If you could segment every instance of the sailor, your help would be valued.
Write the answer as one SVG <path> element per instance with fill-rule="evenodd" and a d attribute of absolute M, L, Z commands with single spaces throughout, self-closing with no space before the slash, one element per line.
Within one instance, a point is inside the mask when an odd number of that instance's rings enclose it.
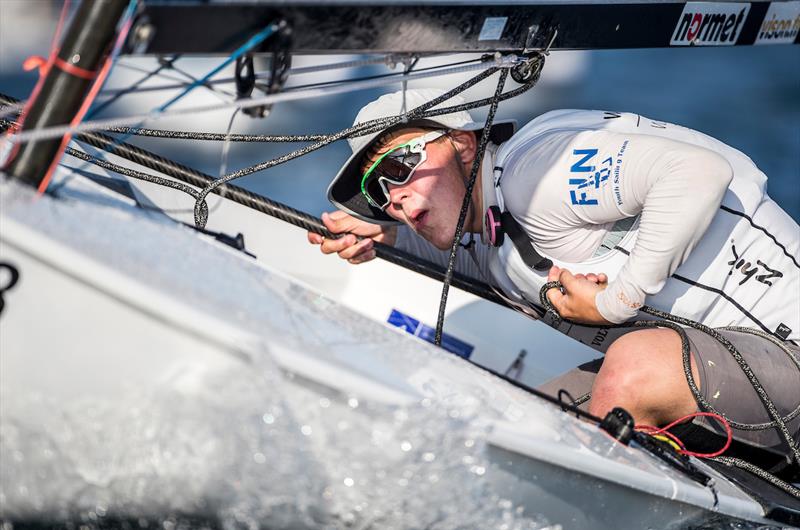
<path fill-rule="evenodd" d="M 550 319 L 550 324 L 605 353 L 603 357 L 542 386 L 553 394 L 564 387 L 574 399 L 591 396 L 583 406 L 600 417 L 617 405 L 629 410 L 638 424 L 661 426 L 710 407 L 740 426 L 764 424 L 760 429 L 734 428 L 733 448 L 772 471 L 789 467 L 793 454 L 737 360 L 719 341 L 696 329 L 686 328 L 691 351 L 690 370 L 685 370 L 679 333 L 666 327 L 624 331 L 574 324 L 609 325 L 648 318 L 639 311 L 645 305 L 716 328 L 743 327 L 718 331 L 739 351 L 779 411 L 796 445 L 800 440 L 800 263 L 800 227 L 766 194 L 766 177 L 744 154 L 702 133 L 630 113 L 562 110 L 542 114 L 514 134 L 514 122 L 495 122 L 472 195 L 464 231 L 482 235 L 471 264 L 460 256 L 460 272 L 495 284 L 514 305 L 537 308 L 540 290 L 547 281 L 559 280 L 563 288 L 548 290 L 547 297 L 566 322 Z M 349 234 L 336 240 L 309 233 L 308 241 L 355 264 L 375 258 L 374 241 L 400 248 L 444 265 L 451 244 L 483 126 L 463 111 L 405 124 L 349 140 L 353 153 L 330 184 L 327 197 L 339 210 L 322 216 L 330 232 Z M 442 95 L 441 90 L 421 89 L 384 95 L 361 109 L 355 123 L 398 114 Z M 711 449 L 725 439 L 724 425 L 714 418 L 696 417 L 673 430 L 685 441 Z M 454 97 L 446 105 L 462 103 Z"/>

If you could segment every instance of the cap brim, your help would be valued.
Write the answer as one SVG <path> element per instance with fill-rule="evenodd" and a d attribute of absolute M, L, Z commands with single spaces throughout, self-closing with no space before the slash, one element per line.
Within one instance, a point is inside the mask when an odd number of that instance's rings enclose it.
<path fill-rule="evenodd" d="M 333 205 L 355 217 L 370 223 L 389 225 L 401 224 L 381 210 L 372 206 L 361 192 L 360 186 L 361 176 L 361 159 L 365 153 L 376 139 L 393 129 L 406 128 L 410 126 L 445 127 L 434 120 L 422 120 L 403 124 L 373 134 L 361 149 L 353 153 L 345 163 L 329 185 L 327 192 L 328 199 Z M 514 134 L 516 127 L 516 120 L 499 120 L 492 125 L 490 134 L 493 142 L 498 144 L 504 142 Z M 483 124 L 473 122 L 457 129 L 462 130 L 478 130 L 483 128 Z"/>

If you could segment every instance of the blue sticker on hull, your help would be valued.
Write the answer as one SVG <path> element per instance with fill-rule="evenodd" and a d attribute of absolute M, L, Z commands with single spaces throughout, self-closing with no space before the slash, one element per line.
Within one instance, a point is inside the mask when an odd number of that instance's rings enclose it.
<path fill-rule="evenodd" d="M 393 309 L 387 321 L 388 323 L 422 339 L 430 343 L 434 343 L 435 333 L 435 328 L 430 327 L 411 317 L 395 309 Z M 442 340 L 442 347 L 448 351 L 466 359 L 469 359 L 475 347 L 446 333 L 443 333 Z"/>

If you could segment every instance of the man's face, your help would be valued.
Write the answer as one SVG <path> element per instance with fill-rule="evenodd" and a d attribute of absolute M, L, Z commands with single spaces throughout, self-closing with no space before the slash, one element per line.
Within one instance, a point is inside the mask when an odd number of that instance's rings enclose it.
<path fill-rule="evenodd" d="M 426 144 L 425 149 L 427 158 L 416 170 L 409 181 L 402 185 L 388 184 L 390 200 L 386 213 L 391 217 L 408 225 L 418 234 L 442 250 L 450 249 L 465 191 L 465 176 L 462 161 L 454 142 L 449 136 L 444 136 L 434 141 Z M 372 152 L 365 162 L 364 167 L 368 168 L 379 156 L 394 147 L 423 135 L 429 131 L 417 128 L 400 131 L 391 137 L 381 145 L 377 152 Z"/>

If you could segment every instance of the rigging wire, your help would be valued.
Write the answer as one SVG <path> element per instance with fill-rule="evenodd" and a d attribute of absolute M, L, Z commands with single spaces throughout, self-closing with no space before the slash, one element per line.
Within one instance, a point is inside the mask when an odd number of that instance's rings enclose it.
<path fill-rule="evenodd" d="M 379 64 L 386 64 L 390 65 L 397 62 L 397 54 L 388 54 L 368 59 L 354 60 L 336 63 L 292 68 L 288 70 L 288 76 L 293 77 L 308 74 L 341 69 L 356 68 Z M 173 90 L 185 87 L 188 83 L 167 74 L 161 74 L 160 76 L 177 82 L 176 83 L 139 88 L 139 92 L 145 92 Z M 235 82 L 235 77 L 226 77 L 224 78 L 212 79 L 207 82 L 208 85 L 227 84 Z M 118 66 L 145 73 L 151 71 L 125 62 L 119 62 Z M 113 96 L 123 92 L 127 92 L 127 89 L 109 89 L 101 93 L 101 95 Z M 439 67 L 454 66 L 480 60 L 476 58 L 465 61 L 461 61 L 439 66 Z M 268 80 L 272 74 L 263 72 L 255 75 L 256 80 Z M 423 57 L 438 57 L 446 54 L 431 54 Z M 289 88 L 293 90 L 300 87 L 296 86 Z M 315 86 L 314 84 L 300 86 Z M 338 81 L 320 83 L 333 83 Z"/>
<path fill-rule="evenodd" d="M 271 160 L 238 170 L 225 176 L 205 187 L 201 192 L 201 197 L 205 197 L 217 187 L 238 178 L 273 167 L 309 153 L 345 137 L 360 136 L 381 130 L 409 119 L 421 119 L 427 117 L 465 110 L 489 104 L 493 98 L 488 98 L 449 107 L 434 110 L 430 109 L 446 101 L 492 75 L 503 67 L 498 65 L 483 71 L 450 91 L 410 111 L 404 115 L 380 118 L 361 123 L 333 134 L 320 141 Z M 520 94 L 530 89 L 536 82 L 531 82 L 500 95 L 498 101 L 502 101 Z M 203 227 L 207 220 L 198 210 L 194 213 L 196 226 Z"/>
<path fill-rule="evenodd" d="M 170 67 L 172 62 L 176 61 L 179 56 L 175 56 L 171 59 L 165 60 L 159 63 L 159 67 L 155 70 L 144 72 L 146 75 L 137 80 L 128 87 L 119 91 L 114 95 L 93 108 L 88 116 L 89 118 L 100 113 L 113 103 L 117 101 L 122 97 L 130 93 L 143 91 L 142 84 L 154 77 L 162 75 L 162 70 Z M 118 60 L 115 66 L 120 67 L 126 66 Z M 108 91 L 101 91 L 98 97 L 105 95 Z"/>
<path fill-rule="evenodd" d="M 334 80 L 287 87 L 284 91 L 294 91 L 304 89 L 321 87 L 354 82 L 380 79 L 401 78 L 409 73 L 411 69 L 404 69 L 404 72 L 394 72 L 381 74 L 377 74 L 369 76 L 355 77 L 351 79 L 343 80 Z M 482 58 L 472 58 L 472 59 L 427 67 L 421 68 L 413 68 L 413 72 L 427 72 L 459 66 L 481 62 Z M 405 79 L 402 83 L 408 83 Z M 450 74 L 441 74 L 445 76 Z"/>
<path fill-rule="evenodd" d="M 178 116 L 208 112 L 232 108 L 247 108 L 282 102 L 308 99 L 344 93 L 393 84 L 400 80 L 416 80 L 452 74 L 486 70 L 498 68 L 511 68 L 520 61 L 514 55 L 475 65 L 467 65 L 448 69 L 444 72 L 430 72 L 412 73 L 398 78 L 371 80 L 331 87 L 326 87 L 287 93 L 272 94 L 225 104 L 216 104 L 162 111 L 117 118 L 97 120 L 88 120 L 73 128 L 69 126 L 55 126 L 21 132 L 12 138 L 15 143 L 58 138 L 67 132 L 79 133 L 101 130 L 113 127 L 131 126 L 146 120 L 158 120 Z"/>

